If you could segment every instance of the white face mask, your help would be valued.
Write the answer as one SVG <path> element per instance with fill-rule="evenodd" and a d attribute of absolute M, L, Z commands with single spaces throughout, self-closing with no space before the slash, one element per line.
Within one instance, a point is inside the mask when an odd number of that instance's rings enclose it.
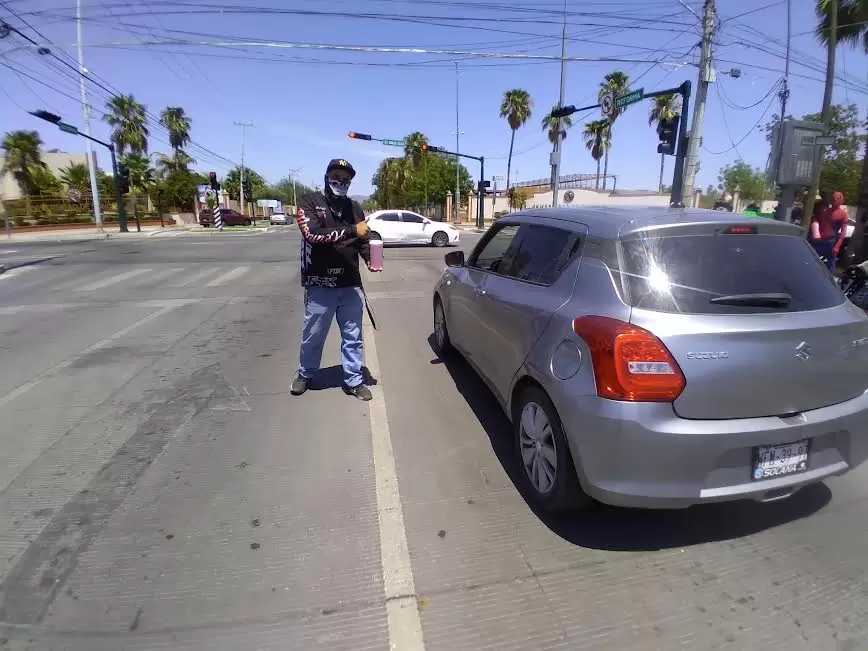
<path fill-rule="evenodd" d="M 348 192 L 350 185 L 349 181 L 345 183 L 332 179 L 328 179 L 328 185 L 332 193 L 337 196 L 342 197 L 346 196 Z"/>

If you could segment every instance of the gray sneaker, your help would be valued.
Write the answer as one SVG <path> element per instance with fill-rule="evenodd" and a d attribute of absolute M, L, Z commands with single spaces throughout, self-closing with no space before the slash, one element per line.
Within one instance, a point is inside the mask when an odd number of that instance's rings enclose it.
<path fill-rule="evenodd" d="M 309 387 L 309 379 L 299 375 L 291 384 L 291 394 L 295 396 L 299 396 L 306 392 Z"/>
<path fill-rule="evenodd" d="M 350 387 L 344 384 L 342 388 L 345 394 L 356 397 L 358 399 L 364 401 L 370 401 L 372 398 L 372 394 L 369 388 L 363 384 L 360 384 L 354 387 Z"/>

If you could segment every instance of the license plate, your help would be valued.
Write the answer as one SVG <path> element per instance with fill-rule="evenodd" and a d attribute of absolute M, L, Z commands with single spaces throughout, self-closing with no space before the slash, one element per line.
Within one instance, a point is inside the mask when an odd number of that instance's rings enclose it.
<path fill-rule="evenodd" d="M 753 462 L 752 480 L 762 480 L 804 472 L 808 470 L 808 460 L 810 444 L 810 439 L 785 444 L 760 446 L 755 447 L 753 451 Z"/>

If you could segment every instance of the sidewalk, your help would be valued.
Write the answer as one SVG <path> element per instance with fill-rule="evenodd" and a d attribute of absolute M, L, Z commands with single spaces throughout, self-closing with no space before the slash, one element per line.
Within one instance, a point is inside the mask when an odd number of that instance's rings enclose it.
<path fill-rule="evenodd" d="M 10 238 L 4 233 L 0 233 L 0 242 L 69 242 L 108 239 L 138 239 L 172 233 L 179 233 L 201 228 L 197 226 L 146 226 L 142 227 L 141 232 L 136 231 L 135 223 L 128 225 L 129 233 L 120 233 L 115 225 L 105 228 L 100 232 L 97 228 L 87 229 L 53 229 L 42 232 L 34 231 L 19 233 L 12 232 Z"/>

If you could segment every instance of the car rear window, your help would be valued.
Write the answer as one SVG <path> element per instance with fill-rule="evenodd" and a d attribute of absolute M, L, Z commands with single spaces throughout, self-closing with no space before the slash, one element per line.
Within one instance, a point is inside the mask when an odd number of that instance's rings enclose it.
<path fill-rule="evenodd" d="M 833 307 L 843 303 L 843 295 L 811 246 L 800 237 L 780 235 L 746 234 L 716 234 L 676 236 L 621 241 L 621 260 L 622 296 L 627 304 L 638 308 L 672 313 L 731 314 L 810 311 Z M 712 298 L 745 294 L 789 294 L 790 302 L 787 306 L 763 307 L 712 303 Z"/>

